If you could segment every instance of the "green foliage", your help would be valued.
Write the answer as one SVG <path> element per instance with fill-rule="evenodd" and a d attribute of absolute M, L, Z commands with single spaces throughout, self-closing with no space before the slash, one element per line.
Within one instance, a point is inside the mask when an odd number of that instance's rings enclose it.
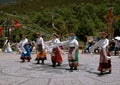
<path fill-rule="evenodd" d="M 70 32 L 74 32 L 78 37 L 80 41 L 86 41 L 86 36 L 90 36 L 95 35 L 100 36 L 98 33 L 101 31 L 105 30 L 106 31 L 108 30 L 107 25 L 108 24 L 104 21 L 103 20 L 103 16 L 107 14 L 109 4 L 110 5 L 111 5 L 111 1 L 105 0 L 99 1 L 101 0 L 20 0 L 20 2 L 19 3 L 2 6 L 0 6 L 0 10 L 4 11 L 3 12 L 3 14 L 1 14 L 0 23 L 1 24 L 7 19 L 11 20 L 18 19 L 20 23 L 24 24 L 27 27 L 23 28 L 19 28 L 12 31 L 11 38 L 13 41 L 18 42 L 20 39 L 19 35 L 23 33 L 29 34 L 28 35 L 29 39 L 34 40 L 35 40 L 35 36 L 33 35 L 37 32 L 41 32 L 39 33 L 43 34 L 45 40 L 46 39 L 47 40 L 51 38 L 51 34 L 54 32 L 58 33 L 59 34 L 61 38 Z M 118 16 L 120 15 L 120 10 L 119 12 L 120 6 L 120 0 L 114 0 L 112 3 L 112 4 L 114 8 L 114 14 Z M 119 26 L 120 21 L 119 20 L 114 24 L 115 34 L 120 34 L 120 29 L 119 31 L 120 24 Z M 4 12 L 7 12 L 12 14 L 15 15 L 15 16 L 9 16 L 4 14 Z M 52 24 L 54 21 L 54 24 L 57 29 L 57 31 L 53 28 Z M 54 14 L 54 18 L 52 17 Z M 20 16 L 18 17 L 14 17 L 16 16 Z"/>
<path fill-rule="evenodd" d="M 114 29 L 113 27 L 114 31 L 115 36 L 120 36 L 120 18 L 114 25 Z"/>

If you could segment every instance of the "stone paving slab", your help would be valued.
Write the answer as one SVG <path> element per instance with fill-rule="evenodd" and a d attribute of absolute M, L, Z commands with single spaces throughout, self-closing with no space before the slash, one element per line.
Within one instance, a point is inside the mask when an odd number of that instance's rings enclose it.
<path fill-rule="evenodd" d="M 99 55 L 96 54 L 92 56 L 89 54 L 81 54 L 81 51 L 79 54 L 79 61 L 80 65 L 78 69 L 78 70 L 71 72 L 69 70 L 65 70 L 69 68 L 68 64 L 67 55 L 63 55 L 63 61 L 62 66 L 61 66 L 54 68 L 51 65 L 51 58 L 49 54 L 47 54 L 47 60 L 46 60 L 44 65 L 40 64 L 35 64 L 36 62 L 34 61 L 36 54 L 32 54 L 32 58 L 31 62 L 27 62 L 27 61 L 23 63 L 20 62 L 20 55 L 15 52 L 11 53 L 4 53 L 0 52 L 0 85 L 120 85 L 120 58 L 117 56 L 112 56 L 112 72 L 111 74 L 99 75 L 99 73 L 97 70 L 99 58 Z"/>

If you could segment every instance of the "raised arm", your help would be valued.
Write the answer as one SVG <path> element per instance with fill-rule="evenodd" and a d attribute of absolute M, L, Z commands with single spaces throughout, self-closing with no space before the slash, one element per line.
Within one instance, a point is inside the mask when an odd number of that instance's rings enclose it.
<path fill-rule="evenodd" d="M 57 43 L 57 46 L 65 45 L 69 44 L 69 40 L 65 41 L 64 41 Z"/>
<path fill-rule="evenodd" d="M 103 53 L 106 59 L 107 59 L 111 58 L 107 55 L 107 46 L 109 45 L 109 41 L 110 40 L 106 39 L 102 47 L 103 51 Z"/>
<path fill-rule="evenodd" d="M 45 41 L 45 44 L 49 44 L 52 43 L 52 40 L 48 40 L 50 41 Z"/>
<path fill-rule="evenodd" d="M 94 52 L 94 48 L 95 49 L 98 47 L 100 47 L 102 41 L 100 40 L 93 45 L 91 47 L 90 51 L 93 52 Z"/>

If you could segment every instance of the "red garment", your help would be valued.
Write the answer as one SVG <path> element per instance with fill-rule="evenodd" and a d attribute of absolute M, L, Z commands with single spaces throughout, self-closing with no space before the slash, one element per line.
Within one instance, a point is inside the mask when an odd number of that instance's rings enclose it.
<path fill-rule="evenodd" d="M 57 48 L 53 48 L 51 58 L 53 63 L 54 62 L 62 63 L 62 57 L 59 49 Z"/>
<path fill-rule="evenodd" d="M 17 28 L 21 27 L 22 25 L 23 24 L 19 24 L 18 20 L 15 20 L 14 23 L 14 27 Z"/>
<path fill-rule="evenodd" d="M 2 35 L 2 27 L 0 27 L 0 38 Z"/>
<path fill-rule="evenodd" d="M 100 59 L 99 64 L 98 71 L 104 71 L 111 70 L 111 60 L 107 60 L 104 55 L 103 52 L 103 50 L 101 50 L 100 53 Z"/>

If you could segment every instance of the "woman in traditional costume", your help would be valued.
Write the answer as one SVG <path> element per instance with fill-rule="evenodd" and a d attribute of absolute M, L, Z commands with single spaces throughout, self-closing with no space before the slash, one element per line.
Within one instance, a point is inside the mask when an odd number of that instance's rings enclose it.
<path fill-rule="evenodd" d="M 75 37 L 75 34 L 74 33 L 70 33 L 70 39 L 69 39 L 66 41 L 61 42 L 57 45 L 67 45 L 68 47 L 68 58 L 70 69 L 71 71 L 79 69 L 77 67 L 79 66 L 78 59 L 79 61 L 78 56 L 78 49 L 79 45 L 77 40 L 73 37 Z"/>
<path fill-rule="evenodd" d="M 12 47 L 11 49 L 12 46 L 9 39 L 7 38 L 9 37 L 4 38 L 6 39 L 4 45 L 3 46 L 3 50 L 5 53 L 9 53 L 13 52 Z"/>
<path fill-rule="evenodd" d="M 39 64 L 41 59 L 42 63 L 43 64 L 44 64 L 44 60 L 48 59 L 46 57 L 45 44 L 43 39 L 40 33 L 37 33 L 36 47 L 37 52 L 37 56 L 35 60 L 37 61 L 37 64 Z"/>
<path fill-rule="evenodd" d="M 108 50 L 109 40 L 105 37 L 107 37 L 107 33 L 105 32 L 101 32 L 102 38 L 102 39 L 95 43 L 91 48 L 91 52 L 94 52 L 94 49 L 98 47 L 100 48 L 99 54 L 100 52 L 100 57 L 99 61 L 98 72 L 99 70 L 101 74 L 106 71 L 108 70 L 110 74 L 111 72 L 111 61 L 110 54 Z"/>
<path fill-rule="evenodd" d="M 29 63 L 31 58 L 30 46 L 28 40 L 29 39 L 27 39 L 25 34 L 22 34 L 21 38 L 22 36 L 22 39 L 19 44 L 18 46 L 19 48 L 20 53 L 21 51 L 21 57 L 19 58 L 23 61 L 21 62 L 25 62 L 25 60 L 28 60 Z"/>
<path fill-rule="evenodd" d="M 60 66 L 62 62 L 62 57 L 60 51 L 61 47 L 57 46 L 59 47 L 54 47 L 52 48 L 51 59 L 53 67 L 56 67 L 56 63 L 58 67 L 59 66 Z M 48 44 L 52 45 L 51 46 L 56 44 L 59 43 L 60 43 L 59 36 L 55 33 L 53 33 L 53 39 L 47 42 L 44 43 Z"/>

